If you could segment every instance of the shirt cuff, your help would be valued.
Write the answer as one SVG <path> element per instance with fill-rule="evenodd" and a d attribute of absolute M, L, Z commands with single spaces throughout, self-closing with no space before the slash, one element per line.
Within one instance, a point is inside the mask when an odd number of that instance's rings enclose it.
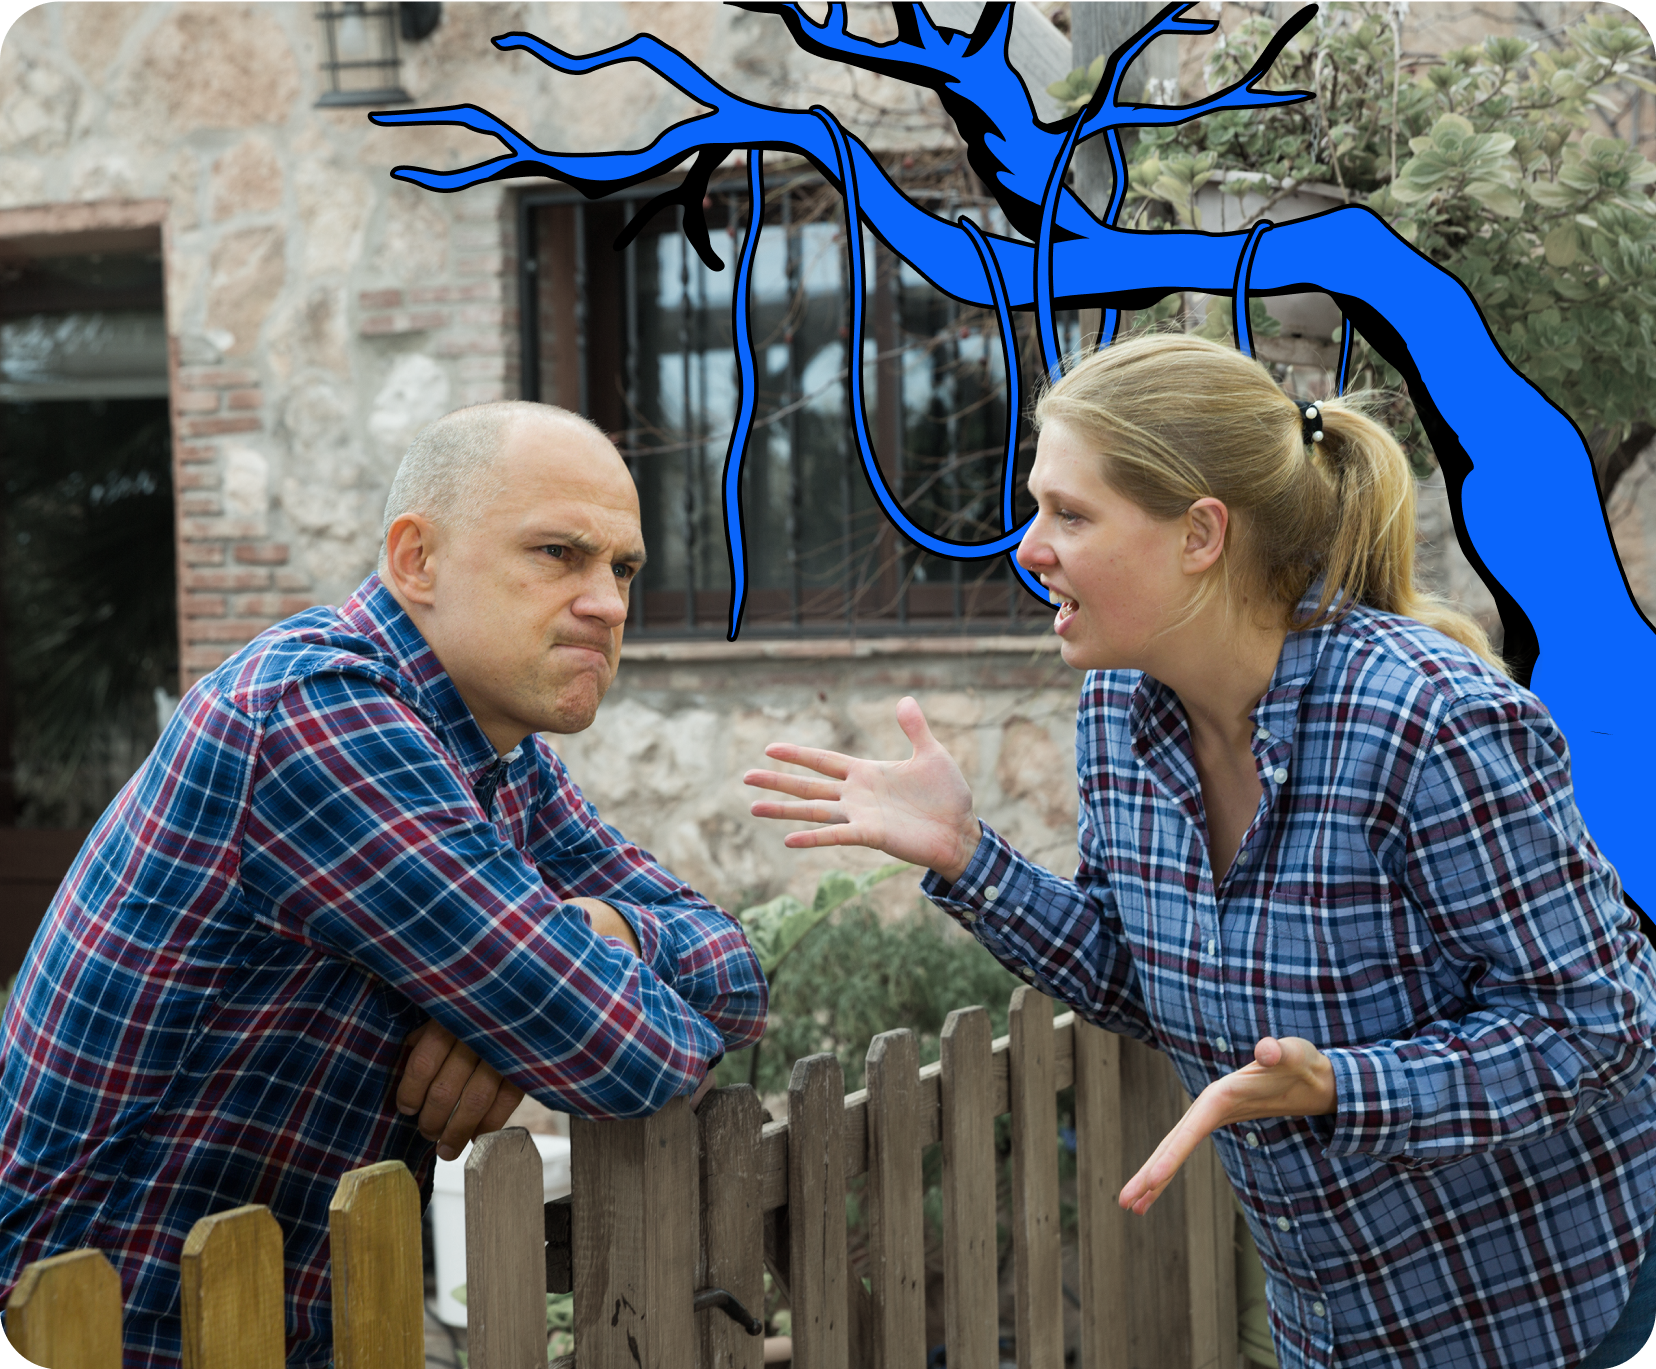
<path fill-rule="evenodd" d="M 1336 1105 L 1332 1129 L 1324 1146 L 1324 1154 L 1331 1158 L 1362 1156 L 1380 1160 L 1403 1161 L 1413 1122 L 1412 1092 L 1403 1063 L 1389 1046 L 1372 1046 L 1324 1049 L 1323 1053 L 1330 1061 L 1335 1079 Z"/>
<path fill-rule="evenodd" d="M 994 911 L 992 906 L 1001 894 L 999 885 L 1016 854 L 1006 841 L 988 823 L 980 821 L 981 837 L 967 866 L 956 881 L 951 882 L 933 870 L 929 870 L 921 881 L 921 890 L 932 902 L 968 924 L 987 911 Z"/>

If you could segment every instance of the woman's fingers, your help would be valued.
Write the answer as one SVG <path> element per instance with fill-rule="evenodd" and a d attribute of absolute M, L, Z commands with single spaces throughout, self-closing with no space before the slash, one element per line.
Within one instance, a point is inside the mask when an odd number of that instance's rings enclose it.
<path fill-rule="evenodd" d="M 836 800 L 841 796 L 839 783 L 807 776 L 786 774 L 763 770 L 750 770 L 743 775 L 743 783 L 748 786 L 769 789 L 806 799 L 819 799 Z"/>
<path fill-rule="evenodd" d="M 817 802 L 787 803 L 772 801 L 758 800 L 751 803 L 750 810 L 755 817 L 772 818 L 826 824 L 843 824 L 846 820 L 842 812 L 834 805 Z"/>
<path fill-rule="evenodd" d="M 835 752 L 813 748 L 801 747 L 790 743 L 774 742 L 766 746 L 765 753 L 769 758 L 803 766 L 835 779 L 842 780 L 846 778 L 855 759 Z"/>

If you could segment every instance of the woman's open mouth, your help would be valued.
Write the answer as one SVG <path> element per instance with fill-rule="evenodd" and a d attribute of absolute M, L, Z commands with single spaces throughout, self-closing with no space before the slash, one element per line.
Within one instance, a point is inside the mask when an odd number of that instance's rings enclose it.
<path fill-rule="evenodd" d="M 1079 605 L 1078 601 L 1061 595 L 1055 591 L 1049 591 L 1050 599 L 1056 606 L 1056 612 L 1054 622 L 1054 630 L 1060 633 L 1064 632 L 1069 619 L 1078 611 Z"/>

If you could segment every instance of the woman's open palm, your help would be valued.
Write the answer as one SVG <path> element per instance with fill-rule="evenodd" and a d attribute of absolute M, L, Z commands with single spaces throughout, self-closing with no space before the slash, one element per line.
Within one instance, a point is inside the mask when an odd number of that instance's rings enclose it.
<path fill-rule="evenodd" d="M 756 800 L 750 808 L 754 816 L 826 824 L 786 835 L 784 845 L 797 848 L 831 845 L 861 845 L 881 850 L 897 859 L 928 867 L 953 881 L 965 870 L 982 832 L 973 814 L 971 791 L 953 758 L 933 737 L 917 702 L 906 695 L 897 705 L 896 718 L 913 746 L 913 756 L 901 762 L 873 761 L 778 741 L 765 747 L 767 757 L 809 768 L 824 778 L 751 769 L 744 777 L 745 784 L 794 796 L 799 802 Z"/>

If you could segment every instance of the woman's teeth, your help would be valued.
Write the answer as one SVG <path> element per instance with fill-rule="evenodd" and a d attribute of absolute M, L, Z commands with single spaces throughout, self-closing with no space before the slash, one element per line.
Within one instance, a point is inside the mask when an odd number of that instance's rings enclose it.
<path fill-rule="evenodd" d="M 1058 599 L 1057 619 L 1062 622 L 1078 610 L 1078 602 L 1071 599 Z"/>

